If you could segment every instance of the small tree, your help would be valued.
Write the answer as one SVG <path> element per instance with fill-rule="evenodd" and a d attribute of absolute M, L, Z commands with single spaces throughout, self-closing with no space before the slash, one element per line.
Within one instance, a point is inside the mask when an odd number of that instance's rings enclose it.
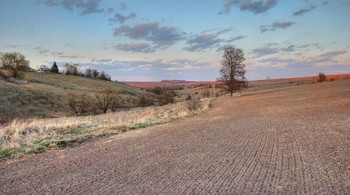
<path fill-rule="evenodd" d="M 0 53 L 0 68 L 7 70 L 11 70 L 12 71 L 15 78 L 20 78 L 23 76 L 20 72 L 20 71 L 24 71 L 29 68 L 29 64 L 30 64 L 29 60 L 26 60 L 24 55 L 18 52 L 14 52 L 8 53 L 10 52 L 6 52 L 4 53 Z"/>
<path fill-rule="evenodd" d="M 119 107 L 121 102 L 121 96 L 120 98 L 119 94 L 113 93 L 113 91 L 109 88 L 104 90 L 100 93 L 101 94 L 96 95 L 97 102 L 97 106 L 103 113 L 107 113 L 107 112 L 109 109 L 113 111 L 114 111 Z"/>
<path fill-rule="evenodd" d="M 77 76 L 80 74 L 78 73 L 81 67 L 81 65 L 77 64 L 75 64 L 71 65 L 67 63 L 63 66 L 66 68 L 66 73 L 64 74 L 69 75 Z"/>
<path fill-rule="evenodd" d="M 223 89 L 230 94 L 232 97 L 233 93 L 237 92 L 245 88 L 247 88 L 247 82 L 245 76 L 246 71 L 243 62 L 245 60 L 243 51 L 241 49 L 237 49 L 233 47 L 226 47 L 223 55 L 223 59 L 221 63 L 222 64 L 222 68 L 220 70 L 220 78 L 217 80 L 224 84 Z"/>
<path fill-rule="evenodd" d="M 91 104 L 92 100 L 91 97 L 84 93 L 78 95 L 78 94 L 71 93 L 67 93 L 65 97 L 66 104 L 73 113 L 74 115 L 79 116 L 83 115 L 88 114 L 91 108 Z"/>
<path fill-rule="evenodd" d="M 205 88 L 202 92 L 201 94 L 203 98 L 209 98 L 211 94 L 210 89 L 209 88 Z"/>
<path fill-rule="evenodd" d="M 86 69 L 85 72 L 85 76 L 89 78 L 93 78 L 93 74 L 92 69 Z"/>
<path fill-rule="evenodd" d="M 94 69 L 92 71 L 92 78 L 98 79 L 97 78 L 99 77 L 100 73 L 99 74 L 98 70 Z"/>
<path fill-rule="evenodd" d="M 190 95 L 189 94 L 190 98 L 186 98 L 187 101 L 186 102 L 187 108 L 192 111 L 198 110 L 201 106 L 200 99 L 199 97 L 195 95 L 193 96 Z"/>
<path fill-rule="evenodd" d="M 103 71 L 102 71 L 98 77 L 98 79 L 102 80 L 111 81 L 111 77 Z"/>
<path fill-rule="evenodd" d="M 320 72 L 319 75 L 319 77 L 318 82 L 322 82 L 326 81 L 326 77 L 325 73 Z"/>
<path fill-rule="evenodd" d="M 51 73 L 53 73 L 58 74 L 59 72 L 58 66 L 57 66 L 56 62 L 54 62 L 51 68 Z"/>

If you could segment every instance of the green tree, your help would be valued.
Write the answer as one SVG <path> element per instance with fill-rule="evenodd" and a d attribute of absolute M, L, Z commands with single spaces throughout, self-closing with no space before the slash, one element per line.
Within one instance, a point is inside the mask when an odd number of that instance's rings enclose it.
<path fill-rule="evenodd" d="M 0 53 L 0 68 L 12 71 L 15 78 L 20 78 L 24 76 L 20 73 L 20 71 L 24 71 L 28 69 L 30 64 L 29 60 L 26 60 L 25 56 L 22 54 L 18 52 L 3 52 L 5 53 Z"/>
<path fill-rule="evenodd" d="M 245 71 L 245 66 L 243 62 L 245 60 L 243 50 L 232 47 L 228 47 L 224 49 L 223 59 L 221 63 L 222 67 L 220 70 L 220 78 L 217 80 L 224 84 L 223 88 L 226 92 L 230 93 L 231 96 L 236 92 L 240 91 L 242 89 L 247 88 L 247 82 L 245 77 L 246 69 Z"/>
<path fill-rule="evenodd" d="M 59 70 L 57 65 L 56 62 L 54 62 L 51 68 L 51 73 L 57 73 L 55 74 L 59 73 Z"/>

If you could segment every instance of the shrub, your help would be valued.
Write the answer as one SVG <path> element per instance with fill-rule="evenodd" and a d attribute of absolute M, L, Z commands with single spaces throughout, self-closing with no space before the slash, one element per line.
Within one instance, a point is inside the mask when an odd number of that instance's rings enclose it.
<path fill-rule="evenodd" d="M 11 70 L 13 73 L 13 77 L 16 78 L 22 78 L 24 74 L 19 71 L 25 71 L 28 67 L 29 69 L 29 63 L 30 63 L 25 57 L 23 54 L 16 52 L 12 52 L 10 53 L 6 52 L 4 53 L 0 53 L 0 68 L 7 70 Z"/>
<path fill-rule="evenodd" d="M 23 115 L 21 111 L 17 109 L 9 108 L 0 108 L 0 125 L 3 125 L 8 124 L 12 121 L 17 118 L 19 118 L 23 117 Z"/>
<path fill-rule="evenodd" d="M 201 94 L 203 98 L 209 98 L 211 93 L 210 92 L 209 88 L 207 88 L 203 90 Z"/>
<path fill-rule="evenodd" d="M 149 93 L 143 93 L 139 95 L 138 95 L 135 100 L 135 105 L 141 107 L 145 107 L 154 105 L 155 101 L 155 98 L 153 94 Z"/>
<path fill-rule="evenodd" d="M 159 101 L 160 105 L 164 105 L 172 103 L 174 103 L 174 96 L 176 95 L 174 91 L 172 90 L 168 90 L 165 92 L 161 95 L 160 94 Z"/>
<path fill-rule="evenodd" d="M 322 82 L 326 81 L 326 77 L 325 73 L 320 72 L 319 75 L 319 77 L 318 82 Z"/>
<path fill-rule="evenodd" d="M 116 93 L 112 93 L 114 92 L 110 89 L 105 89 L 105 90 L 100 93 L 101 94 L 96 95 L 97 102 L 96 103 L 97 108 L 101 110 L 103 113 L 107 113 L 108 110 L 115 111 L 122 106 L 122 99 L 120 95 Z"/>
<path fill-rule="evenodd" d="M 95 112 L 93 111 L 92 102 L 92 98 L 88 95 L 84 93 L 78 95 L 73 93 L 67 93 L 65 97 L 65 100 L 66 104 L 70 109 L 73 113 L 74 115 L 78 116 L 85 115 L 91 112 Z"/>
<path fill-rule="evenodd" d="M 187 104 L 187 108 L 192 111 L 198 110 L 201 106 L 200 102 L 200 98 L 196 96 L 192 96 L 190 100 L 186 101 Z"/>

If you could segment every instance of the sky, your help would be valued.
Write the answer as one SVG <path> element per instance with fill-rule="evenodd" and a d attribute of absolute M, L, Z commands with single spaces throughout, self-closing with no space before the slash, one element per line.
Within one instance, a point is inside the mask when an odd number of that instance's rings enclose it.
<path fill-rule="evenodd" d="M 225 47 L 230 46 L 242 49 L 245 55 L 246 75 L 248 80 L 310 76 L 323 72 L 327 74 L 339 74 L 350 73 L 350 0 L 190 0 L 64 0 L 0 0 L 0 52 L 20 52 L 26 56 L 32 68 L 37 68 L 41 65 L 51 66 L 55 60 L 62 71 L 65 63 L 82 65 L 81 72 L 88 68 L 102 70 L 111 75 L 113 80 L 124 81 L 156 81 L 173 79 L 203 81 L 212 81 L 219 77 L 220 64 Z"/>

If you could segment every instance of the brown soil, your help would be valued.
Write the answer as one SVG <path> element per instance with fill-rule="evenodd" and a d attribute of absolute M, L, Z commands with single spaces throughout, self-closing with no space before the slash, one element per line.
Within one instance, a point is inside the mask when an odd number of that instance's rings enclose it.
<path fill-rule="evenodd" d="M 304 85 L 271 92 L 217 100 L 211 110 L 203 114 L 164 125 L 128 132 L 111 138 L 98 140 L 62 150 L 53 150 L 45 153 L 0 163 L 0 194 L 83 194 L 87 193 L 100 194 L 253 194 L 300 194 L 304 193 L 321 194 L 350 194 L 350 80 Z"/>

